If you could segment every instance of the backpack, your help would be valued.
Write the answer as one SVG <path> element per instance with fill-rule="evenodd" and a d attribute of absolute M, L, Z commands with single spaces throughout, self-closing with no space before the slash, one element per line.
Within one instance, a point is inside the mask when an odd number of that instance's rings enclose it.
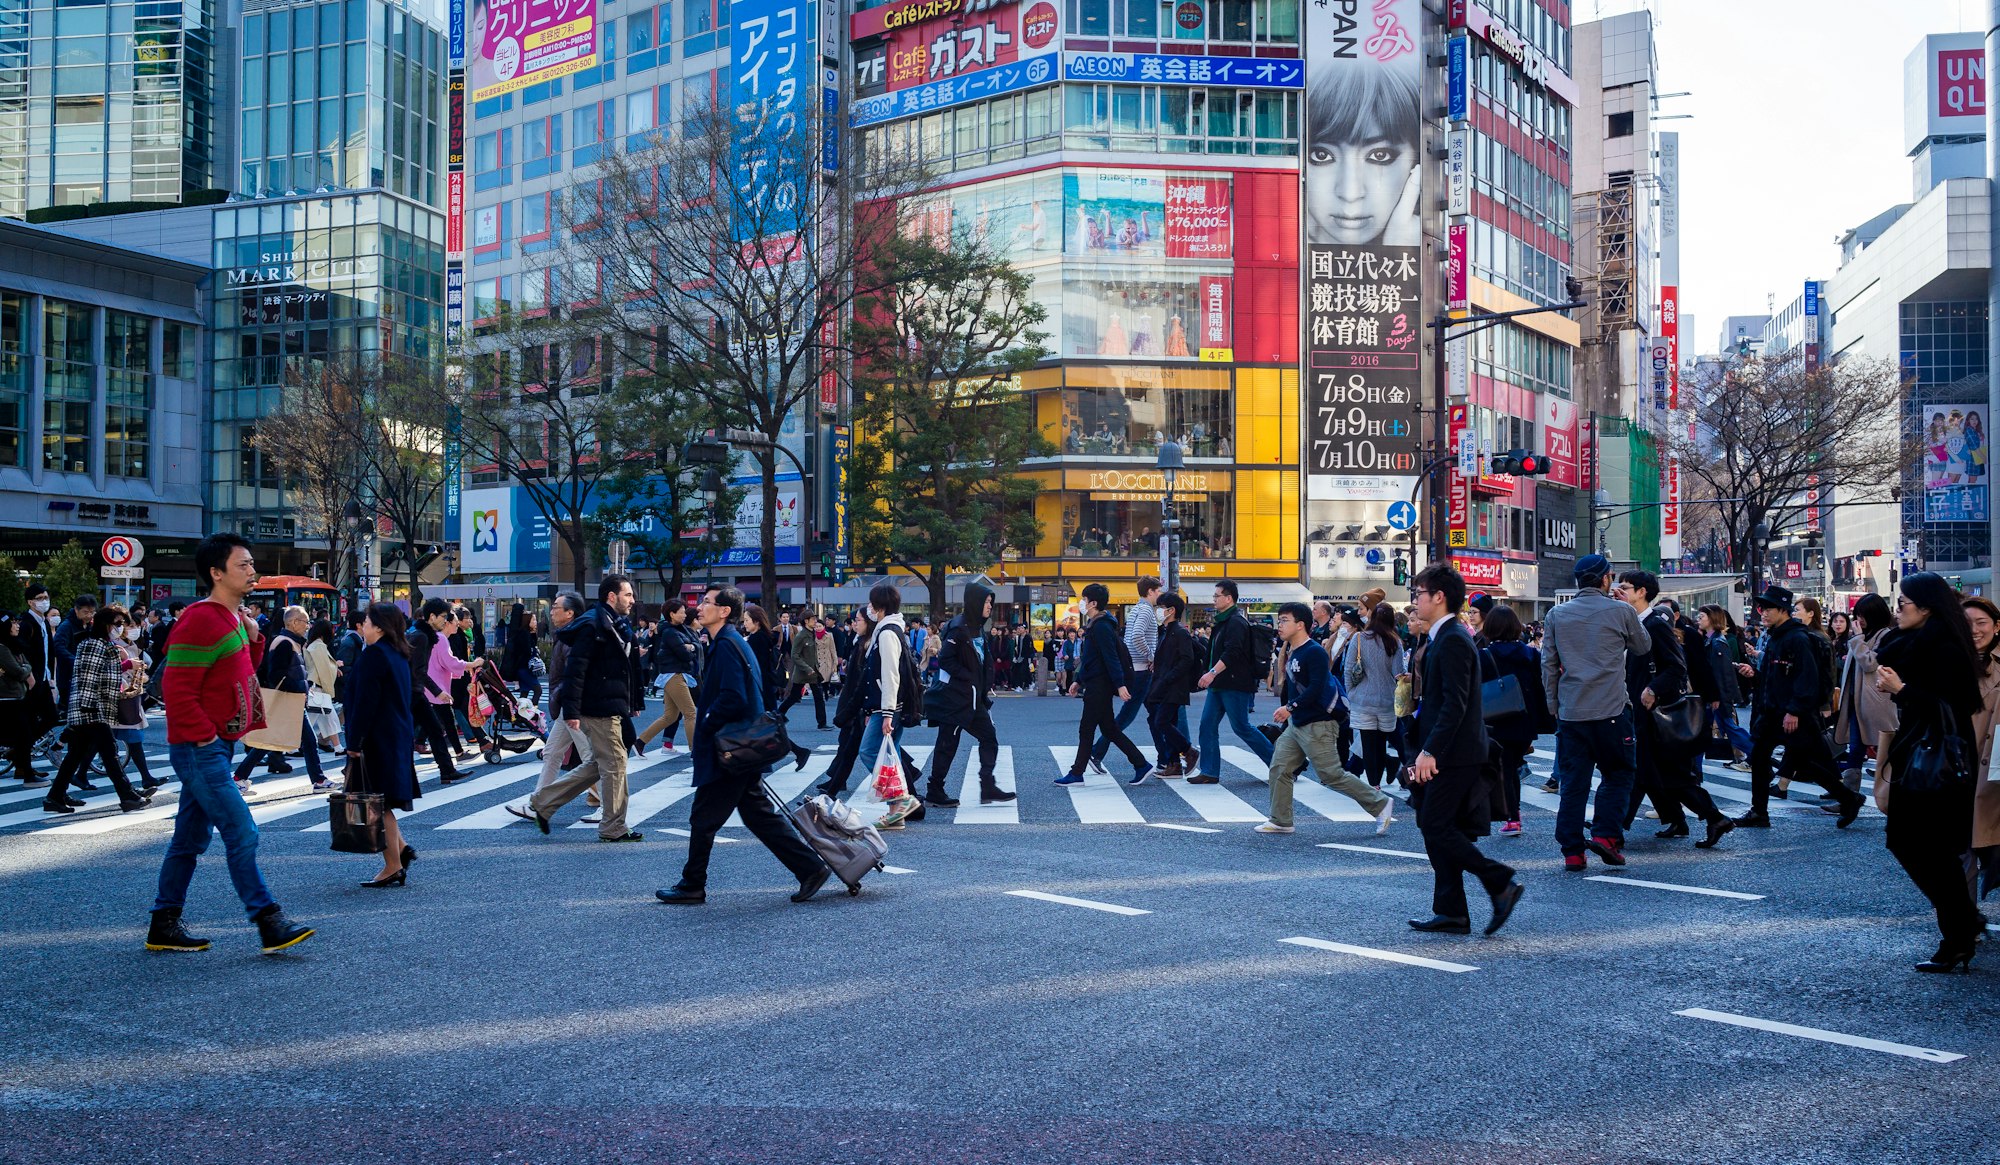
<path fill-rule="evenodd" d="M 896 634 L 902 644 L 899 684 L 899 705 L 896 711 L 897 719 L 906 726 L 921 725 L 925 715 L 925 681 L 921 675 L 907 638 L 894 627 L 886 627 L 875 634 Z M 875 640 L 871 640 L 870 658 L 879 658 L 879 649 L 874 648 Z"/>
<path fill-rule="evenodd" d="M 1276 638 L 1275 625 L 1258 622 L 1250 622 L 1246 620 L 1248 627 L 1248 641 L 1252 667 L 1262 671 L 1268 671 L 1272 659 Z"/>
<path fill-rule="evenodd" d="M 1808 632 L 1818 672 L 1817 701 L 1819 707 L 1825 708 L 1832 699 L 1836 684 L 1832 644 L 1830 639 L 1823 634 L 1808 628 Z"/>

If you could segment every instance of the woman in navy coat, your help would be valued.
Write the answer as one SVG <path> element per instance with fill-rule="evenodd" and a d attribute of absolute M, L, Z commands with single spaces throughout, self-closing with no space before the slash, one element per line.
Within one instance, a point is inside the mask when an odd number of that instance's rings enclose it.
<path fill-rule="evenodd" d="M 1537 649 L 1523 641 L 1523 628 L 1517 614 L 1506 604 L 1496 605 L 1486 613 L 1483 630 L 1490 643 L 1484 653 L 1490 658 L 1499 675 L 1514 675 L 1521 687 L 1525 708 L 1523 712 L 1497 717 L 1486 723 L 1490 738 L 1499 744 L 1503 755 L 1502 787 L 1507 817 L 1500 830 L 1502 836 L 1517 836 L 1521 833 L 1520 798 L 1522 772 L 1537 735 L 1555 728 L 1547 712 L 1546 692 L 1541 675 L 1541 658 Z"/>
<path fill-rule="evenodd" d="M 365 643 L 353 672 L 346 676 L 345 711 L 351 774 L 357 761 L 360 780 L 348 782 L 348 792 L 382 793 L 386 810 L 384 866 L 374 879 L 360 883 L 366 888 L 383 888 L 406 885 L 408 864 L 416 858 L 416 852 L 404 843 L 393 810 L 409 810 L 420 793 L 413 760 L 415 730 L 411 706 L 411 646 L 406 637 L 407 617 L 392 603 L 372 603 L 358 629 Z"/>

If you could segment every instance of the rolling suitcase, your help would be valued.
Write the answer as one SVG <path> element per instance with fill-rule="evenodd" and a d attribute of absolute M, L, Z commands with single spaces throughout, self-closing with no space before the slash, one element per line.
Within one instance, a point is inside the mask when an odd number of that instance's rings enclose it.
<path fill-rule="evenodd" d="M 826 861 L 834 873 L 846 886 L 850 895 L 858 895 L 862 878 L 871 870 L 882 870 L 887 847 L 879 832 L 851 808 L 829 797 L 817 795 L 794 805 L 787 804 L 765 785 L 766 794 L 781 806 L 807 844 Z"/>

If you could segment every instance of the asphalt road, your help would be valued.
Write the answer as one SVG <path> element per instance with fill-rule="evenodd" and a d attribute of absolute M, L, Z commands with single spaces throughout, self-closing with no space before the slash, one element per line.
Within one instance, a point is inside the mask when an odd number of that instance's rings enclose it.
<path fill-rule="evenodd" d="M 1301 804 L 1294 836 L 1253 834 L 1266 789 L 1233 763 L 1212 794 L 1173 781 L 1127 790 L 1101 777 L 1079 792 L 1050 785 L 1074 740 L 1075 700 L 1005 698 L 997 713 L 1019 811 L 960 809 L 890 834 L 892 872 L 793 906 L 789 876 L 742 830 L 717 849 L 706 907 L 666 908 L 651 897 L 678 874 L 687 811 L 685 757 L 654 761 L 632 777 L 643 844 L 600 846 L 588 826 L 542 835 L 497 810 L 533 784 L 529 764 L 504 765 L 421 801 L 405 828 L 421 853 L 407 890 L 359 890 L 374 861 L 327 851 L 322 802 L 275 778 L 259 793 L 264 873 L 288 911 L 321 931 L 290 955 L 263 958 L 228 885 L 218 841 L 197 877 L 187 921 L 217 945 L 202 955 L 147 955 L 140 946 L 170 813 L 40 818 L 31 792 L 0 780 L 0 966 L 0 1161 L 1011 1162 L 1926 1162 L 2000 1159 L 1991 1069 L 2000 1058 L 1999 947 L 1968 976 L 1924 977 L 1909 970 L 1936 942 L 1928 910 L 1883 848 L 1879 815 L 1839 832 L 1814 806 L 1789 801 L 1771 831 L 1737 831 L 1714 853 L 1637 832 L 1625 871 L 1561 872 L 1550 814 L 1531 792 L 1526 837 L 1485 840 L 1528 886 L 1515 920 L 1495 939 L 1416 935 L 1403 920 L 1427 912 L 1431 875 L 1408 817 L 1381 838 L 1342 797 Z M 1742 777 L 1717 771 L 1711 790 L 1741 800 Z M 832 743 L 795 712 L 805 744 Z"/>

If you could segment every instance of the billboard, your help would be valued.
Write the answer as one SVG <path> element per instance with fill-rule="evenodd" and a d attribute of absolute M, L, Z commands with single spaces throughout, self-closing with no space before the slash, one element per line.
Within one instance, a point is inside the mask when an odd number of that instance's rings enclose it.
<path fill-rule="evenodd" d="M 1183 176 L 1154 171 L 1076 169 L 1063 173 L 1064 253 L 1089 259 L 1231 259 L 1234 226 L 1231 180 L 1227 177 Z"/>
<path fill-rule="evenodd" d="M 502 486 L 465 489 L 460 497 L 458 531 L 461 571 L 465 573 L 488 573 L 545 572 L 550 568 L 553 537 L 549 521 L 539 512 L 523 486 Z"/>
<path fill-rule="evenodd" d="M 1905 151 L 1912 152 L 1928 138 L 1949 135 L 1985 135 L 1986 103 L 1985 48 L 1982 32 L 1926 35 L 1905 60 L 1904 81 Z"/>
<path fill-rule="evenodd" d="M 851 118 L 857 127 L 1056 81 L 1062 16 L 1053 0 L 1031 0 L 967 5 L 963 0 L 906 0 L 860 11 L 850 21 L 853 39 L 873 42 L 853 49 L 855 97 Z"/>
<path fill-rule="evenodd" d="M 801 228 L 799 205 L 807 192 L 792 188 L 799 171 L 772 156 L 788 150 L 814 100 L 811 90 L 818 70 L 812 51 L 815 28 L 812 7 L 803 0 L 731 0 L 729 9 L 732 32 L 729 101 L 741 119 L 747 115 L 750 135 L 759 140 L 743 143 L 737 152 L 736 187 L 745 205 L 772 208 L 775 221 L 757 225 L 768 246 L 773 235 L 787 236 Z M 773 187 L 768 172 L 791 176 Z"/>
<path fill-rule="evenodd" d="M 1304 378 L 1308 388 L 1307 499 L 1401 500 L 1410 497 L 1421 465 L 1416 405 L 1421 385 L 1420 220 L 1420 152 L 1423 7 L 1419 0 L 1377 0 L 1363 24 L 1354 5 L 1324 4 L 1307 7 L 1302 219 L 1307 270 L 1303 282 Z"/>
<path fill-rule="evenodd" d="M 465 41 L 471 101 L 481 101 L 589 68 L 597 63 L 599 32 L 596 0 L 471 0 L 470 22 Z"/>
<path fill-rule="evenodd" d="M 1984 401 L 1961 404 L 1927 404 L 1921 407 L 1923 462 L 1923 485 L 1926 522 L 1984 522 L 1988 521 L 1987 479 L 1990 439 L 1985 430 L 1989 419 Z"/>
<path fill-rule="evenodd" d="M 1678 408 L 1679 367 L 1678 348 L 1678 288 L 1673 285 L 1663 285 L 1660 292 L 1658 331 L 1654 347 L 1654 367 L 1656 383 L 1664 386 L 1664 407 L 1670 411 Z"/>
<path fill-rule="evenodd" d="M 1543 452 L 1549 463 L 1545 478 L 1547 482 L 1573 487 L 1580 486 L 1578 438 L 1578 413 L 1575 403 L 1545 392 L 1542 397 L 1540 430 L 1543 438 Z"/>
<path fill-rule="evenodd" d="M 1304 77 L 1304 65 L 1296 60 L 1166 54 L 1094 52 L 1065 52 L 1062 57 L 1062 78 L 1068 81 L 1098 81 L 1183 84 L 1210 84 L 1246 88 L 1301 89 Z"/>

